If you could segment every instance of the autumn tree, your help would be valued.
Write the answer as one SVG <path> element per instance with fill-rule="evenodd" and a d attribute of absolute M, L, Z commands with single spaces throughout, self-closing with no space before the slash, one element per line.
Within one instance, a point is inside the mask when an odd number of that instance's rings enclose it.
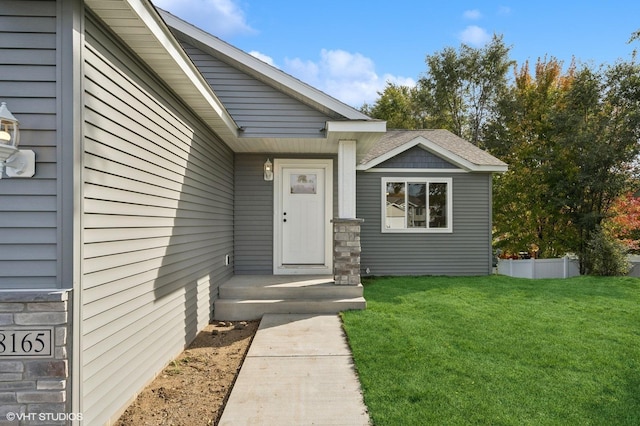
<path fill-rule="evenodd" d="M 500 236 L 506 244 L 526 246 L 533 243 L 540 246 L 544 255 L 562 254 L 567 251 L 577 253 L 582 259 L 586 256 L 587 242 L 609 214 L 613 202 L 628 189 L 630 180 L 635 172 L 633 165 L 639 152 L 640 124 L 640 68 L 633 62 L 621 62 L 597 71 L 585 66 L 578 69 L 571 66 L 568 73 L 561 77 L 559 64 L 553 60 L 546 63 L 538 62 L 535 79 L 528 78 L 525 68 L 516 77 L 516 84 L 507 97 L 501 102 L 496 121 L 487 126 L 487 144 L 493 152 L 505 159 L 512 167 L 510 172 L 496 179 L 495 222 Z"/>
<path fill-rule="evenodd" d="M 635 253 L 640 253 L 640 193 L 630 191 L 617 199 L 613 204 L 610 211 L 610 215 L 603 224 L 603 228 L 616 238 L 623 242 L 629 251 Z"/>
<path fill-rule="evenodd" d="M 597 72 L 585 67 L 578 72 L 570 87 L 562 96 L 560 107 L 554 112 L 553 123 L 557 134 L 553 146 L 556 159 L 554 168 L 547 178 L 550 182 L 550 200 L 553 206 L 567 215 L 570 219 L 577 237 L 575 241 L 568 241 L 579 255 L 584 254 L 587 240 L 609 214 L 613 202 L 628 189 L 635 172 L 633 164 L 639 153 L 640 129 L 640 67 L 632 62 L 616 64 L 607 68 L 602 72 Z"/>
<path fill-rule="evenodd" d="M 528 62 L 514 70 L 513 82 L 496 104 L 494 119 L 485 126 L 485 145 L 495 155 L 509 164 L 509 171 L 494 178 L 494 229 L 497 246 L 507 251 L 516 252 L 535 247 L 541 257 L 552 257 L 564 252 L 568 247 L 559 235 L 567 229 L 567 218 L 549 203 L 550 182 L 546 179 L 554 166 L 552 145 L 555 131 L 552 115 L 563 93 L 570 86 L 574 73 L 573 63 L 563 75 L 563 63 L 553 58 L 538 61 L 535 66 L 533 76 Z"/>

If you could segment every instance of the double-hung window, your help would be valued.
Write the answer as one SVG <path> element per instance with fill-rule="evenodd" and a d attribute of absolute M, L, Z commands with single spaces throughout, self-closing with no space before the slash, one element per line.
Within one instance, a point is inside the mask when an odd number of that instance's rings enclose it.
<path fill-rule="evenodd" d="M 452 178 L 399 178 L 382 178 L 382 232 L 452 232 Z"/>

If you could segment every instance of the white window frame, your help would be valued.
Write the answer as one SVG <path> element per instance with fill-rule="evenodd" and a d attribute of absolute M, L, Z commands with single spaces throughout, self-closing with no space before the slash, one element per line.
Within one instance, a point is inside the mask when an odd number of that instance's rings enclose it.
<path fill-rule="evenodd" d="M 452 178 L 434 177 L 383 177 L 381 181 L 381 233 L 453 233 L 453 189 Z M 447 186 L 446 210 L 447 218 L 447 227 L 441 228 L 428 228 L 429 218 L 427 217 L 427 227 L 423 228 L 386 228 L 387 200 L 387 195 L 386 190 L 389 182 L 396 182 L 405 184 L 406 189 L 410 183 L 421 183 L 426 184 L 428 189 L 430 183 L 445 183 Z M 429 215 L 428 196 L 427 197 L 426 214 Z M 407 214 L 408 210 L 405 210 L 405 215 Z M 405 190 L 405 195 L 409 192 Z M 405 217 L 405 227 L 406 225 L 406 215 Z"/>

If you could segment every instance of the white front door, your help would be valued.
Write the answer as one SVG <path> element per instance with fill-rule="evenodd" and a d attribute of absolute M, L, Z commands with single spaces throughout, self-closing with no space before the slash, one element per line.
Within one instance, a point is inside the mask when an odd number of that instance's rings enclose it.
<path fill-rule="evenodd" d="M 275 159 L 274 198 L 274 274 L 326 274 L 332 272 L 332 234 L 330 221 L 332 217 L 332 160 L 327 159 L 315 160 L 285 159 Z"/>

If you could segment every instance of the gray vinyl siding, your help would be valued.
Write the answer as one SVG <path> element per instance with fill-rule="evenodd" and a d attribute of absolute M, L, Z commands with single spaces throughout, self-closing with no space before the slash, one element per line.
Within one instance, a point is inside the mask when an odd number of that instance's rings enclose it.
<path fill-rule="evenodd" d="M 273 274 L 273 181 L 263 181 L 263 165 L 268 157 L 273 163 L 273 158 L 266 155 L 245 155 L 235 154 L 235 181 L 234 185 L 236 192 L 234 230 L 234 273 L 239 274 Z"/>
<path fill-rule="evenodd" d="M 436 173 L 426 175 L 413 173 L 408 169 L 407 173 L 357 172 L 357 217 L 364 219 L 361 230 L 361 269 L 369 268 L 372 275 L 487 275 L 491 269 L 491 174 L 457 173 L 450 174 Z M 381 181 L 383 177 L 425 177 L 452 177 L 453 205 L 453 233 L 381 233 L 382 209 L 382 196 Z"/>
<path fill-rule="evenodd" d="M 278 90 L 221 61 L 217 58 L 183 41 L 183 47 L 238 125 L 244 129 L 242 137 L 286 137 L 319 138 L 324 137 L 322 130 L 325 126 L 326 121 L 332 120 L 332 118 L 290 97 Z"/>
<path fill-rule="evenodd" d="M 264 181 L 263 174 L 263 166 L 268 157 L 273 163 L 275 158 L 333 158 L 333 208 L 335 217 L 338 208 L 337 189 L 338 182 L 337 173 L 337 157 L 307 156 L 279 154 L 235 154 L 235 182 L 234 259 L 234 273 L 240 275 L 271 275 L 273 271 L 273 218 L 274 204 L 273 181 Z"/>
<path fill-rule="evenodd" d="M 404 168 L 409 169 L 413 168 L 434 169 L 457 169 L 458 167 L 420 147 L 416 146 L 405 151 L 383 162 L 376 167 L 379 168 Z"/>
<path fill-rule="evenodd" d="M 56 24 L 57 6 L 56 1 L 1 1 L 0 10 L 0 101 L 4 101 L 21 124 L 21 149 L 30 149 L 36 153 L 36 175 L 30 179 L 6 178 L 0 180 L 0 289 L 60 288 L 57 224 L 58 220 L 58 204 L 56 170 L 57 152 L 56 113 L 57 91 L 56 77 L 57 69 L 57 29 Z"/>
<path fill-rule="evenodd" d="M 217 287 L 232 275 L 232 267 L 224 264 L 225 255 L 231 255 L 233 250 L 233 153 L 145 67 L 88 14 L 84 50 L 84 107 L 82 308 L 81 352 L 82 408 L 85 424 L 103 424 L 118 415 L 130 401 L 131 397 L 148 383 L 160 369 L 182 350 L 210 320 L 212 303 L 217 295 Z"/>

